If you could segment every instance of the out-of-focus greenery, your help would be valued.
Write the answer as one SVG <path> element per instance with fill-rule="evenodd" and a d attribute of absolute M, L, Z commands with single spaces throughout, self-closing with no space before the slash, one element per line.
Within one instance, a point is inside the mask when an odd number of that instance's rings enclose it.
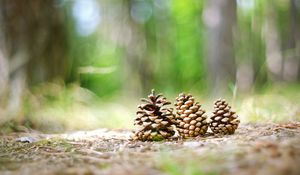
<path fill-rule="evenodd" d="M 142 26 L 142 31 L 147 43 L 147 47 L 141 59 L 149 59 L 149 64 L 145 65 L 147 67 L 141 69 L 152 69 L 153 87 L 157 88 L 166 91 L 175 92 L 179 90 L 190 90 L 203 91 L 207 86 L 206 73 L 206 69 L 204 57 L 205 28 L 202 21 L 202 13 L 205 2 L 199 1 L 199 2 L 190 0 L 184 2 L 178 0 L 174 1 L 145 1 L 152 10 L 151 16 L 145 23 L 137 24 Z M 72 73 L 69 80 L 75 80 L 79 81 L 81 86 L 89 89 L 101 97 L 108 97 L 121 91 L 124 85 L 127 81 L 122 80 L 122 76 L 124 69 L 124 60 L 126 56 L 126 47 L 122 46 L 117 42 L 112 41 L 106 37 L 107 33 L 102 32 L 108 27 L 104 26 L 107 22 L 103 21 L 99 26 L 99 30 L 89 36 L 80 36 L 76 31 L 76 25 L 70 24 L 71 37 L 70 35 L 71 43 L 70 55 L 73 60 Z M 91 72 L 80 73 L 80 67 L 90 66 L 97 68 L 111 68 L 112 71 L 101 73 L 91 71 Z M 124 5 L 123 2 L 114 1 L 107 4 L 112 9 L 116 6 Z M 131 25 L 126 22 L 127 18 L 122 21 L 117 20 L 110 23 L 117 26 L 122 22 L 126 25 Z M 65 4 L 67 13 L 72 13 L 72 2 Z M 112 33 L 118 37 L 123 37 L 116 33 Z M 140 69 L 139 67 L 133 67 L 129 69 Z M 133 74 L 131 78 L 136 78 Z M 148 89 L 152 87 L 143 87 Z M 131 34 L 136 36 L 136 33 Z"/>
<path fill-rule="evenodd" d="M 271 2 L 260 0 L 237 0 L 235 6 L 230 8 L 236 9 L 237 15 L 235 20 L 236 25 L 232 26 L 233 38 L 233 46 L 225 42 L 219 47 L 233 47 L 234 64 L 229 66 L 236 70 L 236 82 L 228 82 L 228 87 L 224 87 L 223 94 L 212 94 L 213 87 L 210 83 L 210 75 L 219 70 L 209 70 L 208 61 L 210 41 L 207 20 L 211 20 L 211 24 L 220 22 L 214 15 L 219 13 L 209 6 L 218 1 L 172 0 L 76 0 L 72 1 L 63 0 L 53 3 L 54 9 L 63 13 L 52 20 L 63 18 L 64 26 L 59 26 L 66 30 L 68 47 L 65 51 L 66 58 L 60 58 L 68 61 L 65 77 L 61 75 L 57 77 L 58 81 L 45 82 L 31 86 L 24 90 L 24 105 L 19 115 L 21 123 L 25 120 L 31 127 L 46 131 L 58 131 L 76 129 L 92 129 L 100 127 L 119 128 L 131 128 L 139 98 L 146 95 L 153 88 L 159 92 L 163 92 L 170 101 L 174 101 L 175 97 L 181 92 L 192 93 L 208 111 L 212 111 L 213 101 L 218 97 L 227 98 L 240 115 L 242 122 L 253 121 L 274 121 L 299 120 L 300 86 L 299 87 L 300 73 L 299 38 L 297 33 L 299 26 L 300 7 L 299 1 L 293 0 L 289 1 L 275 0 Z M 55 70 L 47 62 L 40 64 Z M 29 76 L 26 80 L 30 82 L 33 78 Z M 219 46 L 212 51 L 218 52 Z M 43 4 L 36 4 L 37 8 Z"/>
<path fill-rule="evenodd" d="M 81 86 L 89 89 L 101 97 L 108 97 L 120 92 L 128 81 L 123 79 L 124 69 L 128 50 L 123 37 L 123 30 L 131 30 L 128 35 L 141 35 L 141 39 L 145 39 L 146 47 L 139 59 L 145 59 L 146 64 L 139 63 L 139 67 L 129 67 L 129 69 L 150 69 L 150 75 L 145 76 L 141 75 L 143 79 L 151 79 L 151 87 L 142 87 L 144 94 L 150 89 L 154 87 L 163 91 L 172 93 L 183 90 L 188 91 L 202 92 L 211 88 L 208 84 L 207 60 L 206 59 L 208 41 L 207 36 L 207 31 L 203 21 L 204 11 L 207 5 L 207 1 L 195 1 L 191 0 L 183 1 L 178 0 L 170 1 L 153 1 L 144 0 L 140 1 L 127 1 L 129 2 L 117 1 L 108 2 L 99 1 L 101 20 L 97 30 L 93 33 L 87 36 L 80 36 L 76 31 L 76 18 L 70 25 L 70 41 L 71 45 L 70 54 L 72 59 L 72 73 L 69 79 L 79 81 Z M 266 28 L 266 21 L 268 21 L 268 12 L 274 10 L 277 29 L 282 42 L 278 45 L 283 45 L 282 53 L 287 53 L 285 47 L 290 29 L 290 2 L 277 0 L 270 4 L 264 1 L 258 0 L 244 1 L 246 0 L 237 0 L 237 24 L 234 34 L 235 59 L 237 63 L 238 69 L 242 65 L 250 65 L 253 72 L 253 87 L 260 88 L 266 85 L 271 81 L 267 66 L 266 55 L 266 41 L 265 32 L 269 32 Z M 114 20 L 108 21 L 110 13 L 115 13 L 114 8 L 119 8 L 118 14 L 124 7 L 125 3 L 138 8 L 149 8 L 151 12 L 148 18 L 141 22 L 133 20 L 135 19 L 131 8 L 122 10 L 129 14 L 130 15 L 120 19 L 116 13 Z M 93 72 L 93 71 L 82 73 L 79 68 L 88 66 L 107 69 L 111 71 Z M 66 11 L 72 20 L 72 10 L 74 3 L 69 2 L 65 4 Z M 137 13 L 142 16 L 146 13 L 141 10 Z M 136 41 L 138 45 L 142 45 L 144 41 Z M 130 78 L 134 79 L 138 76 L 132 75 Z M 135 28 L 139 28 L 137 33 L 134 32 Z M 129 18 L 133 18 L 132 22 L 128 22 Z M 136 23 L 133 27 L 131 23 Z M 106 32 L 110 30 L 113 32 Z"/>
<path fill-rule="evenodd" d="M 300 120 L 300 111 L 299 107 L 300 101 L 299 85 L 279 85 L 279 86 L 267 88 L 263 90 L 259 93 L 246 96 L 239 99 L 236 103 L 240 116 L 243 121 L 252 121 L 257 122 L 255 121 L 276 122 L 282 122 Z"/>
<path fill-rule="evenodd" d="M 24 109 L 26 118 L 32 125 L 31 127 L 46 131 L 59 131 L 79 129 L 95 129 L 99 127 L 116 128 L 130 128 L 131 126 L 132 114 L 134 113 L 132 104 L 128 104 L 126 105 L 119 100 L 118 101 L 111 99 L 108 101 L 99 99 L 96 94 L 86 89 L 80 87 L 76 84 L 67 85 L 55 83 L 46 83 L 32 89 L 34 90 L 27 95 Z"/>
<path fill-rule="evenodd" d="M 136 106 L 140 103 L 138 99 L 120 99 L 118 98 L 107 100 L 102 99 L 92 92 L 86 89 L 79 87 L 78 84 L 65 85 L 60 83 L 47 83 L 37 87 L 30 93 L 27 96 L 24 113 L 26 117 L 26 121 L 30 121 L 31 127 L 48 132 L 52 131 L 60 132 L 65 130 L 84 129 L 95 129 L 100 127 L 113 128 L 133 128 L 133 120 L 135 117 Z M 223 96 L 230 104 L 239 115 L 242 123 L 262 121 L 265 122 L 282 122 L 300 120 L 300 98 L 299 85 L 278 85 L 265 88 L 259 92 L 243 95 L 239 95 L 234 98 L 229 94 Z M 209 116 L 213 110 L 213 103 L 215 99 L 204 93 L 193 94 L 197 100 L 202 104 Z M 167 93 L 166 96 L 170 101 L 174 102 L 177 95 L 176 93 Z"/>

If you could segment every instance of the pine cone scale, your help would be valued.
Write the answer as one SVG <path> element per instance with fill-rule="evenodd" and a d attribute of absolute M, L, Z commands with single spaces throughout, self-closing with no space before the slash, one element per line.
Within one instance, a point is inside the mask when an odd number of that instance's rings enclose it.
<path fill-rule="evenodd" d="M 175 118 L 173 114 L 173 109 L 164 107 L 171 103 L 161 94 L 156 95 L 153 89 L 150 95 L 148 95 L 148 99 L 142 98 L 141 100 L 144 104 L 138 105 L 138 109 L 136 117 L 134 124 L 139 126 L 141 128 L 136 131 L 132 137 L 134 140 L 149 141 L 165 139 L 171 137 L 175 132 L 172 126 L 175 124 Z"/>
<path fill-rule="evenodd" d="M 205 121 L 206 117 L 204 115 L 205 111 L 202 109 L 200 104 L 195 102 L 195 101 L 191 94 L 187 95 L 186 95 L 182 93 L 176 99 L 175 108 L 176 106 L 177 112 L 176 118 L 177 122 L 177 127 L 180 134 L 183 138 L 194 137 L 205 134 L 207 130 L 208 126 L 207 122 Z"/>
<path fill-rule="evenodd" d="M 237 118 L 238 118 L 238 116 L 235 112 L 231 110 L 231 106 L 229 106 L 227 102 L 224 100 L 218 99 L 220 100 L 215 101 L 213 114 L 214 114 L 211 118 L 210 127 L 213 132 L 217 134 L 233 134 L 237 128 L 240 122 Z"/>

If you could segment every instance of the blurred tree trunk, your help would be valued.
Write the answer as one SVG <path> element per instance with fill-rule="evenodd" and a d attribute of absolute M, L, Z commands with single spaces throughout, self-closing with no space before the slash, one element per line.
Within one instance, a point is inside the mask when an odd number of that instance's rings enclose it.
<path fill-rule="evenodd" d="M 126 96 L 139 96 L 152 88 L 151 84 L 153 77 L 153 72 L 152 65 L 150 61 L 147 56 L 148 47 L 147 46 L 147 38 L 144 24 L 139 23 L 132 18 L 131 14 L 131 10 L 132 6 L 135 1 L 129 0 L 125 0 L 121 1 L 122 8 L 121 13 L 115 10 L 115 13 L 119 20 L 114 20 L 110 21 L 108 25 L 110 25 L 108 33 L 113 40 L 114 40 L 124 48 L 124 57 L 122 65 L 123 71 L 123 75 L 122 79 L 124 80 L 123 85 L 123 91 Z M 108 5 L 112 6 L 116 5 L 115 2 L 109 2 Z M 118 33 L 118 38 L 116 38 L 116 33 Z"/>
<path fill-rule="evenodd" d="M 125 56 L 124 60 L 125 64 L 124 63 L 125 74 L 124 74 L 126 82 L 124 84 L 124 88 L 125 94 L 129 95 L 128 94 L 136 96 L 140 96 L 145 88 L 147 79 L 147 74 L 146 69 L 147 71 L 147 65 L 145 65 L 145 61 L 146 45 L 146 41 L 144 33 L 144 31 L 141 25 L 137 24 L 131 19 L 130 15 L 130 11 L 128 12 L 129 16 L 127 23 L 129 27 L 131 32 L 131 36 L 128 41 L 128 42 L 125 46 Z"/>
<path fill-rule="evenodd" d="M 67 35 L 65 25 L 65 17 L 63 13 L 62 7 L 59 7 L 54 0 L 45 0 L 41 1 L 37 0 L 20 1 L 0 0 L 0 22 L 1 26 L 0 30 L 1 34 L 0 53 L 0 66 L 1 70 L 0 79 L 1 84 L 0 90 L 1 105 L 2 111 L 7 110 L 8 116 L 15 116 L 20 110 L 22 101 L 22 97 L 27 84 L 31 85 L 45 81 L 47 81 L 57 77 L 65 77 L 67 73 Z M 1 96 L 1 92 L 7 92 L 7 94 L 2 94 Z M 2 95 L 7 96 L 5 99 Z"/>
<path fill-rule="evenodd" d="M 299 82 L 300 80 L 300 12 L 299 5 L 297 8 L 297 1 L 300 6 L 299 1 L 295 0 L 290 0 L 290 30 L 289 45 L 293 50 L 293 54 L 295 58 L 298 62 L 298 73 L 297 78 Z"/>
<path fill-rule="evenodd" d="M 283 67 L 284 63 L 281 46 L 281 39 L 279 33 L 279 29 L 276 27 L 278 26 L 277 21 L 277 14 L 278 16 L 275 6 L 275 4 L 268 4 L 270 5 L 266 7 L 266 18 L 264 26 L 265 30 L 265 34 L 266 52 L 266 61 L 268 69 L 269 74 L 269 78 L 274 81 L 279 81 L 283 80 Z"/>
<path fill-rule="evenodd" d="M 266 6 L 265 34 L 266 51 L 266 55 L 268 71 L 269 78 L 274 81 L 297 81 L 300 73 L 300 44 L 299 23 L 300 19 L 299 16 L 299 11 L 296 0 L 290 0 L 288 6 L 283 9 L 284 7 L 280 6 L 279 3 L 273 3 Z M 286 25 L 283 29 L 282 25 Z M 284 9 L 287 12 L 283 12 Z"/>
<path fill-rule="evenodd" d="M 289 7 L 289 13 L 287 16 L 289 22 L 289 26 L 287 26 L 289 31 L 286 37 L 285 36 L 286 40 L 283 44 L 283 52 L 289 54 L 284 54 L 284 63 L 283 67 L 284 67 L 283 77 L 285 81 L 295 81 L 300 80 L 300 23 L 300 18 L 299 9 L 300 7 L 297 7 L 297 0 L 290 0 Z"/>
<path fill-rule="evenodd" d="M 236 71 L 236 67 L 234 55 L 233 36 L 233 31 L 235 27 L 236 23 L 236 13 L 237 9 L 236 5 L 236 1 L 230 0 L 209 0 L 204 13 L 204 20 L 206 25 L 208 29 L 208 65 L 209 67 L 208 72 L 211 84 L 213 88 L 214 94 L 218 95 L 226 90 L 229 84 L 235 83 Z"/>
<path fill-rule="evenodd" d="M 125 80 L 132 82 L 130 83 L 126 82 L 125 87 L 126 93 L 130 92 L 129 93 L 136 96 L 140 96 L 142 94 L 147 93 L 154 87 L 151 87 L 153 76 L 153 69 L 151 61 L 148 56 L 151 54 L 148 52 L 149 48 L 147 35 L 146 32 L 146 27 L 144 23 L 141 23 L 133 19 L 131 12 L 132 9 L 135 4 L 133 3 L 140 3 L 137 1 L 129 0 L 126 2 L 128 5 L 127 13 L 128 17 L 127 24 L 129 27 L 131 32 L 131 36 L 128 41 L 127 45 L 125 46 L 126 50 L 126 54 L 125 58 L 127 73 Z"/>

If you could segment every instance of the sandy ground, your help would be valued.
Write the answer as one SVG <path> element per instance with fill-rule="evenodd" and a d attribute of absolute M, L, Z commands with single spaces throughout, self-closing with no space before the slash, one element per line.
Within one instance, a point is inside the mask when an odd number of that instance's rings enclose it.
<path fill-rule="evenodd" d="M 300 122 L 293 122 L 284 124 L 268 123 L 260 123 L 242 124 L 238 129 L 234 135 L 222 136 L 216 136 L 209 134 L 205 137 L 183 140 L 171 140 L 159 142 L 148 142 L 130 141 L 129 138 L 131 131 L 123 130 L 114 130 L 102 129 L 91 131 L 83 131 L 61 134 L 45 134 L 34 131 L 29 133 L 13 133 L 0 136 L 0 174 L 70 174 L 111 174 L 115 175 L 132 174 L 247 174 L 260 174 L 264 175 L 269 174 L 275 175 L 280 174 L 300 174 Z"/>

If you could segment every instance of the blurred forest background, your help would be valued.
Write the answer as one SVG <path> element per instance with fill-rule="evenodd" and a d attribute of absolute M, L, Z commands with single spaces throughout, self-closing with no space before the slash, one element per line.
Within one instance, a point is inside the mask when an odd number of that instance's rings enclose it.
<path fill-rule="evenodd" d="M 139 98 L 146 95 L 153 88 L 165 94 L 170 101 L 174 101 L 177 94 L 183 91 L 193 93 L 197 98 L 210 111 L 214 98 L 225 97 L 229 99 L 242 117 L 242 122 L 262 120 L 269 121 L 300 120 L 300 0 L 205 0 L 72 0 L 0 0 L 0 124 L 5 131 L 16 131 L 32 128 L 50 132 L 78 129 L 90 129 L 102 127 L 119 128 L 131 128 Z"/>

